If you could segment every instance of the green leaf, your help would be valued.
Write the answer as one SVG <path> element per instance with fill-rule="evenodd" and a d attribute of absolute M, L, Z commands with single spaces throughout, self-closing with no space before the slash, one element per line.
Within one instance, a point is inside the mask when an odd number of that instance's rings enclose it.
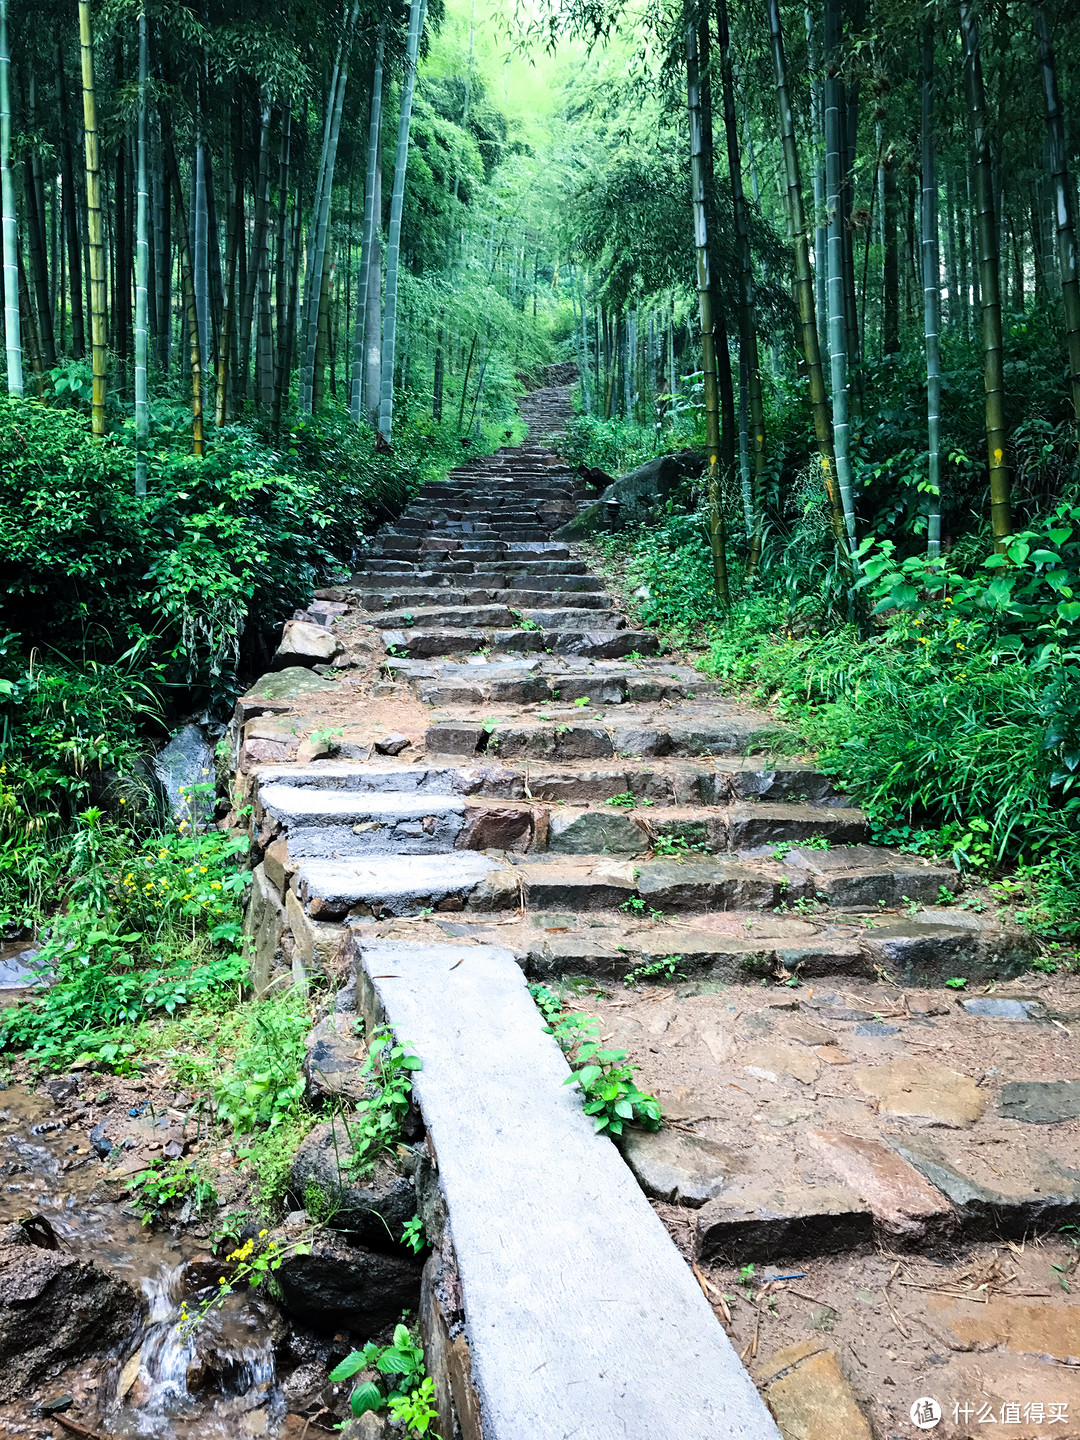
<path fill-rule="evenodd" d="M 358 1418 L 366 1413 L 379 1410 L 384 1405 L 384 1397 L 376 1384 L 369 1380 L 359 1387 L 353 1392 L 350 1402 L 350 1407 L 354 1416 Z M 332 1381 L 336 1372 L 332 1372 L 330 1377 Z"/>
<path fill-rule="evenodd" d="M 331 1371 L 328 1378 L 333 1383 L 339 1383 L 349 1379 L 367 1365 L 368 1361 L 363 1351 L 355 1351 L 349 1355 Z"/>

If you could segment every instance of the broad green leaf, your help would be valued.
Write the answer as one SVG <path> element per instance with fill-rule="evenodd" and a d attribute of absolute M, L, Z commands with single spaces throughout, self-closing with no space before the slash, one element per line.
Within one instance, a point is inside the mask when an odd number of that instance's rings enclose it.
<path fill-rule="evenodd" d="M 350 1402 L 350 1407 L 354 1416 L 358 1418 L 366 1413 L 380 1409 L 384 1403 L 382 1395 L 377 1385 L 371 1381 L 367 1381 L 353 1392 Z M 330 1379 L 335 1378 L 332 1373 Z"/>
<path fill-rule="evenodd" d="M 368 1362 L 363 1351 L 355 1351 L 348 1356 L 331 1371 L 328 1378 L 333 1383 L 340 1383 L 350 1378 L 364 1368 Z"/>

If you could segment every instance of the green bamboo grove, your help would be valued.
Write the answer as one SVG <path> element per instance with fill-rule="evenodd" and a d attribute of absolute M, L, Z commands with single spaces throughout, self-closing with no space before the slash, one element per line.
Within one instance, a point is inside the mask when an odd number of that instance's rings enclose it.
<path fill-rule="evenodd" d="M 880 415 L 882 376 L 918 357 L 922 395 L 910 403 L 921 485 L 920 534 L 931 557 L 948 541 L 942 498 L 957 464 L 943 422 L 955 345 L 977 354 L 985 392 L 984 440 L 978 461 L 992 539 L 1002 549 L 1015 527 L 1018 425 L 1010 390 L 1010 346 L 1034 324 L 1057 337 L 1060 395 L 1080 436 L 1080 292 L 1076 248 L 1079 17 L 1065 0 L 935 0 L 912 19 L 904 0 L 700 0 L 637 8 L 627 0 L 560 0 L 523 18 L 510 8 L 357 0 L 336 9 L 158 3 L 0 2 L 0 152 L 5 366 L 9 394 L 70 401 L 86 372 L 94 436 L 134 415 L 136 494 L 144 494 L 155 396 L 182 397 L 195 456 L 238 418 L 279 435 L 285 418 L 340 408 L 391 446 L 403 389 L 464 432 L 479 422 L 499 350 L 505 375 L 523 374 L 545 312 L 549 355 L 577 360 L 582 413 L 670 430 L 683 397 L 697 417 L 707 457 L 708 528 L 716 595 L 726 598 L 732 524 L 752 577 L 790 457 L 769 442 L 769 423 L 793 386 L 813 440 L 822 508 L 849 581 L 873 518 L 861 493 L 865 435 Z M 494 25 L 543 62 L 550 123 L 545 141 L 511 126 L 481 42 Z M 457 50 L 432 58 L 447 24 L 456 28 Z"/>

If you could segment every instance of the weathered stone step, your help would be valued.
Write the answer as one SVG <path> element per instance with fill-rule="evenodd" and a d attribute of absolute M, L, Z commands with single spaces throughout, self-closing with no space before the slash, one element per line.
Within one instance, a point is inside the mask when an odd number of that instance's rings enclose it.
<path fill-rule="evenodd" d="M 701 681 L 698 677 L 684 681 L 628 671 L 624 677 L 616 675 L 577 676 L 513 666 L 483 667 L 466 665 L 441 666 L 439 673 L 419 673 L 406 676 L 409 689 L 425 703 L 437 707 L 479 704 L 488 700 L 500 703 L 562 703 L 566 700 L 587 699 L 595 705 L 683 699 L 725 693 L 718 682 Z"/>
<path fill-rule="evenodd" d="M 620 755 L 629 757 L 662 756 L 741 755 L 753 748 L 762 748 L 770 738 L 783 739 L 792 733 L 763 714 L 742 712 L 683 719 L 667 719 L 653 714 L 637 717 L 623 708 L 598 723 L 582 723 L 567 715 L 545 724 L 531 719 L 509 722 L 446 719 L 431 726 L 424 737 L 429 753 L 471 755 L 480 751 L 506 759 L 525 756 L 547 759 L 582 760 Z"/>
<path fill-rule="evenodd" d="M 443 614 L 444 608 L 502 606 L 517 614 L 527 607 L 551 606 L 554 613 L 562 613 L 562 608 L 555 610 L 566 597 L 559 587 L 550 591 L 495 588 L 479 589 L 452 589 L 448 587 L 433 595 L 431 589 L 361 589 L 356 594 L 364 609 L 375 612 L 402 611 L 408 610 L 418 622 L 443 624 L 459 622 L 447 620 Z M 587 591 L 580 593 L 572 591 L 574 607 L 569 613 L 577 617 L 582 610 L 594 611 L 611 610 L 613 603 L 611 597 L 601 592 Z M 480 625 L 491 623 L 485 616 L 474 616 L 464 623 Z M 387 617 L 393 623 L 402 624 L 403 615 L 392 614 Z M 474 581 L 478 578 L 484 583 L 488 577 L 472 577 Z M 513 614 L 503 623 L 513 623 Z"/>
<path fill-rule="evenodd" d="M 801 902 L 851 910 L 876 910 L 881 906 L 898 907 L 903 903 L 933 903 L 957 887 L 956 871 L 944 866 L 917 865 L 883 850 L 864 857 L 853 849 L 831 851 L 837 862 L 828 875 L 810 873 L 788 863 L 696 856 L 684 860 L 654 859 L 637 862 L 599 856 L 536 855 L 506 866 L 475 852 L 460 850 L 442 856 L 400 856 L 384 859 L 302 859 L 294 883 L 310 917 L 339 919 L 348 914 L 415 915 L 425 910 L 515 910 L 523 901 L 530 909 L 579 911 L 614 910 L 640 901 L 642 912 L 703 913 L 716 910 L 787 909 Z"/>
<path fill-rule="evenodd" d="M 424 1062 L 413 1081 L 435 1158 L 452 1242 L 465 1308 L 465 1337 L 485 1440 L 551 1440 L 575 1434 L 593 1440 L 778 1440 L 779 1433 L 699 1288 L 613 1145 L 595 1134 L 567 1080 L 567 1064 L 543 1028 L 512 953 L 492 947 L 383 945 L 363 947 L 358 998 L 367 1023 L 388 1021 Z"/>
<path fill-rule="evenodd" d="M 613 796 L 624 802 L 610 808 L 613 814 L 636 813 L 649 818 L 655 806 L 725 805 L 747 800 L 808 803 L 826 807 L 844 807 L 848 798 L 834 793 L 828 779 L 807 763 L 789 760 L 764 762 L 753 757 L 728 757 L 687 760 L 665 758 L 646 764 L 614 760 L 607 764 L 585 761 L 552 765 L 477 757 L 477 763 L 456 765 L 425 763 L 403 766 L 391 760 L 366 762 L 324 760 L 312 765 L 271 764 L 259 766 L 255 774 L 257 784 L 280 783 L 296 787 L 350 791 L 477 795 L 511 799 L 531 798 L 580 806 L 599 805 Z"/>
<path fill-rule="evenodd" d="M 448 853 L 452 849 L 539 851 L 570 855 L 731 854 L 755 846 L 765 847 L 780 836 L 789 846 L 802 837 L 843 845 L 862 840 L 866 821 L 859 810 L 766 804 L 703 808 L 658 807 L 635 817 L 609 807 L 565 809 L 538 801 L 440 798 L 430 794 L 378 792 L 293 786 L 279 780 L 259 785 L 254 820 L 264 847 L 271 833 L 287 831 L 290 857 L 347 858 L 360 855 Z"/>
<path fill-rule="evenodd" d="M 477 852 L 457 851 L 433 856 L 398 856 L 345 860 L 307 858 L 300 860 L 292 883 L 303 910 L 313 921 L 339 920 L 347 915 L 406 916 L 436 911 L 508 909 L 515 905 L 521 888 L 514 872 Z"/>
<path fill-rule="evenodd" d="M 966 913 L 928 905 L 911 918 L 888 914 L 870 929 L 864 919 L 825 912 L 815 917 L 775 916 L 758 910 L 727 912 L 725 930 L 614 913 L 592 915 L 590 924 L 556 911 L 549 924 L 539 923 L 523 948 L 527 971 L 533 978 L 547 980 L 578 976 L 604 981 L 621 981 L 632 971 L 674 958 L 671 976 L 648 981 L 677 986 L 683 979 L 730 983 L 789 974 L 803 980 L 849 976 L 871 979 L 882 972 L 898 985 L 940 987 L 959 972 L 973 984 L 1013 977 L 1028 967 L 1038 948 L 1029 933 L 991 923 L 970 926 Z M 846 1011 L 855 1025 L 860 1012 Z"/>
<path fill-rule="evenodd" d="M 620 630 L 598 628 L 593 629 L 541 630 L 417 629 L 384 631 L 381 638 L 389 653 L 402 657 L 423 658 L 472 652 L 488 647 L 495 651 L 525 653 L 548 651 L 558 654 L 602 658 L 655 654 L 659 648 L 658 638 L 651 633 L 626 629 Z"/>

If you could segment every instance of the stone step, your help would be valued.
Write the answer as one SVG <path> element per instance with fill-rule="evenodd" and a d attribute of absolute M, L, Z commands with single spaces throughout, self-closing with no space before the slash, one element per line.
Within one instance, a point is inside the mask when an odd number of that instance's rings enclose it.
<path fill-rule="evenodd" d="M 520 853 L 541 851 L 578 856 L 672 854 L 694 859 L 704 854 L 734 855 L 760 846 L 767 858 L 784 859 L 783 850 L 803 838 L 832 845 L 855 845 L 865 837 L 865 817 L 858 810 L 774 804 L 737 804 L 733 806 L 685 808 L 659 806 L 635 816 L 611 807 L 567 808 L 538 801 L 443 797 L 416 793 L 415 785 L 402 793 L 291 786 L 283 778 L 259 784 L 254 819 L 264 848 L 271 834 L 287 832 L 290 857 L 350 858 L 358 855 L 447 853 L 454 848 L 512 850 Z"/>
<path fill-rule="evenodd" d="M 601 806 L 613 796 L 622 803 L 604 809 L 616 814 L 640 814 L 648 818 L 657 806 L 719 806 L 754 800 L 776 803 L 810 803 L 823 808 L 842 808 L 848 801 L 832 789 L 830 781 L 808 763 L 789 760 L 763 762 L 752 756 L 694 760 L 664 758 L 648 763 L 582 761 L 554 765 L 499 759 L 493 762 L 481 756 L 474 764 L 443 764 L 421 763 L 403 766 L 391 760 L 365 762 L 323 760 L 313 764 L 272 764 L 259 766 L 255 772 L 256 783 L 342 791 L 480 795 L 496 798 L 562 802 L 569 806 Z"/>
<path fill-rule="evenodd" d="M 438 911 L 506 909 L 515 907 L 521 889 L 516 876 L 509 868 L 473 851 L 456 851 L 449 854 L 376 856 L 355 860 L 305 858 L 299 861 L 292 885 L 305 914 L 315 921 L 340 920 L 347 915 L 410 916 Z"/>
<path fill-rule="evenodd" d="M 602 982 L 622 981 L 633 971 L 675 959 L 670 975 L 660 970 L 661 981 L 676 986 L 682 981 L 737 983 L 789 974 L 803 981 L 847 976 L 871 979 L 882 973 L 898 985 L 939 987 L 960 972 L 973 984 L 1007 979 L 1023 972 L 1038 949 L 1027 932 L 990 923 L 970 926 L 967 913 L 928 905 L 911 917 L 888 913 L 870 929 L 863 918 L 825 912 L 816 916 L 776 916 L 756 910 L 726 912 L 724 930 L 637 916 L 631 919 L 621 912 L 591 915 L 592 925 L 571 914 L 534 915 L 535 930 L 521 946 L 528 975 L 543 982 L 579 976 Z M 858 1012 L 848 1009 L 852 1024 L 873 1021 L 873 1010 Z"/>
<path fill-rule="evenodd" d="M 642 902 L 642 911 L 685 913 L 750 909 L 776 910 L 800 905 L 874 911 L 881 906 L 898 907 L 904 903 L 936 903 L 943 891 L 949 895 L 959 888 L 955 870 L 861 847 L 840 847 L 825 853 L 833 861 L 826 870 L 813 870 L 800 863 L 807 852 L 793 850 L 784 861 L 697 856 L 677 860 L 657 858 L 633 862 L 616 859 L 537 857 L 515 867 L 523 880 L 528 904 L 532 909 L 582 911 L 619 908 L 632 900 Z"/>
<path fill-rule="evenodd" d="M 424 658 L 473 652 L 488 647 L 497 652 L 531 653 L 545 651 L 562 655 L 601 658 L 614 658 L 655 654 L 659 648 L 657 637 L 649 632 L 597 628 L 593 629 L 542 630 L 416 629 L 383 631 L 381 638 L 389 653 L 398 657 Z"/>
<path fill-rule="evenodd" d="M 388 1021 L 424 1063 L 413 1082 L 435 1157 L 465 1308 L 465 1332 L 484 1440 L 555 1440 L 556 1436 L 580 1435 L 595 1440 L 778 1440 L 779 1433 L 694 1278 L 611 1142 L 595 1134 L 567 1080 L 567 1065 L 540 1022 L 513 954 L 492 946 L 364 945 L 358 995 L 366 1022 Z"/>
<path fill-rule="evenodd" d="M 468 607 L 503 605 L 514 611 L 546 605 L 556 608 L 566 593 L 558 589 L 552 591 L 495 589 L 441 589 L 433 596 L 431 588 L 414 590 L 398 588 L 381 587 L 373 590 L 361 589 L 355 592 L 363 608 L 370 611 L 409 611 L 419 620 L 445 622 L 439 612 L 444 607 Z M 611 597 L 601 592 L 589 591 L 573 592 L 574 612 L 610 610 L 613 604 Z M 483 619 L 474 619 L 468 623 L 481 624 L 489 623 Z M 390 617 L 400 623 L 402 617 Z"/>
<path fill-rule="evenodd" d="M 500 666 L 497 673 L 488 675 L 486 667 L 465 665 L 440 667 L 439 674 L 421 674 L 406 677 L 411 691 L 425 703 L 437 707 L 479 704 L 487 700 L 499 703 L 555 703 L 569 699 L 589 699 L 592 703 L 617 705 L 641 701 L 675 700 L 725 693 L 718 682 L 702 682 L 699 676 L 687 681 L 628 672 L 624 680 L 617 676 L 568 676 L 564 673 Z"/>
<path fill-rule="evenodd" d="M 828 872 L 813 872 L 787 862 L 694 856 L 684 860 L 650 859 L 637 862 L 605 857 L 539 856 L 507 865 L 473 851 L 459 850 L 440 856 L 400 855 L 359 859 L 307 858 L 299 860 L 294 885 L 312 919 L 340 919 L 349 914 L 415 915 L 428 910 L 516 910 L 524 903 L 529 909 L 583 912 L 620 909 L 679 914 L 751 909 L 786 910 L 799 904 L 868 911 L 910 903 L 932 904 L 959 884 L 954 870 L 879 851 L 867 858 L 853 848 L 825 852 L 836 858 Z"/>
<path fill-rule="evenodd" d="M 761 749 L 768 741 L 788 739 L 792 733 L 763 713 L 729 711 L 727 715 L 710 714 L 695 718 L 666 718 L 652 714 L 637 716 L 625 706 L 614 715 L 604 717 L 600 723 L 585 723 L 566 713 L 545 724 L 529 717 L 516 722 L 480 721 L 467 717 L 438 721 L 427 730 L 424 743 L 430 754 L 472 755 L 479 752 L 505 759 L 527 756 L 546 759 L 580 760 L 611 757 L 743 755 L 751 748 Z"/>

